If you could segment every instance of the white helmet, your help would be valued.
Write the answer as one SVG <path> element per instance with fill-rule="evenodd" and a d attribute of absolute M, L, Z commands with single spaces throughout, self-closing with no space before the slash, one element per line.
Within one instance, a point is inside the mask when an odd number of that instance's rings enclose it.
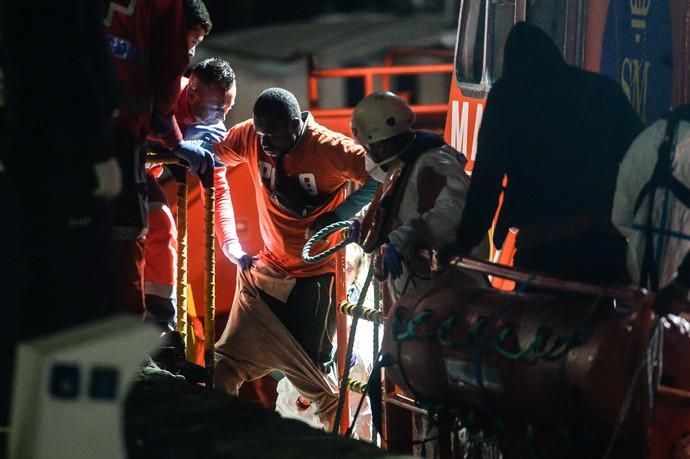
<path fill-rule="evenodd" d="M 415 114 L 404 100 L 391 92 L 377 91 L 362 99 L 355 107 L 351 119 L 351 130 L 356 141 L 362 145 L 369 145 L 393 137 L 406 131 L 411 128 L 415 120 Z"/>

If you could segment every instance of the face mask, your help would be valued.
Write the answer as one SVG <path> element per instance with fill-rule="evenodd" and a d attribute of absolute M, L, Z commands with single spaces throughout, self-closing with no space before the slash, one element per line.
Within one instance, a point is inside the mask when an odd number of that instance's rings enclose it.
<path fill-rule="evenodd" d="M 213 108 L 206 108 L 203 113 L 201 117 L 196 117 L 198 122 L 204 124 L 216 124 L 225 120 L 225 113 L 223 109 Z"/>
<path fill-rule="evenodd" d="M 368 154 L 365 157 L 365 167 L 368 174 L 377 181 L 382 183 L 386 180 L 387 172 L 382 169 L 382 165 L 383 166 L 395 160 L 400 155 L 398 154 L 393 156 L 382 161 L 378 163 L 372 160 Z"/>

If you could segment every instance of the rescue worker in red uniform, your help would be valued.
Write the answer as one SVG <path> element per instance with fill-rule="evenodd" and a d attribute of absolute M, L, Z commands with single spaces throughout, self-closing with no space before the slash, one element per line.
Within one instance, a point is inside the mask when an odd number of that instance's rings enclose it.
<path fill-rule="evenodd" d="M 123 1 L 107 2 L 104 19 L 107 36 L 120 88 L 120 101 L 111 136 L 111 144 L 123 173 L 123 189 L 114 206 L 113 233 L 116 262 L 116 300 L 118 309 L 134 313 L 142 313 L 144 309 L 143 281 L 144 267 L 144 241 L 147 225 L 147 205 L 143 142 L 150 131 L 157 136 L 164 147 L 171 149 L 178 155 L 189 160 L 193 169 L 198 172 L 207 167 L 210 153 L 195 145 L 182 142 L 182 136 L 174 115 L 182 75 L 196 46 L 212 26 L 207 11 L 201 0 L 177 0 L 173 1 L 154 0 L 147 2 Z"/>
<path fill-rule="evenodd" d="M 317 415 L 328 430 L 332 428 L 337 404 L 336 384 L 326 376 L 332 365 L 332 340 L 335 322 L 335 310 L 333 306 L 335 261 L 333 256 L 309 266 L 300 256 L 308 234 L 329 221 L 347 219 L 369 201 L 377 185 L 373 180 L 367 181 L 363 148 L 345 136 L 331 131 L 318 124 L 308 112 L 301 112 L 295 96 L 284 89 L 272 88 L 261 92 L 254 106 L 254 117 L 233 127 L 216 149 L 216 156 L 230 168 L 247 162 L 254 184 L 264 248 L 248 267 L 239 273 L 235 298 L 225 330 L 216 344 L 215 386 L 220 390 L 236 394 L 243 382 L 258 379 L 273 370 L 281 371 L 306 399 L 317 403 Z M 345 188 L 350 182 L 365 186 L 345 200 Z"/>
<path fill-rule="evenodd" d="M 156 179 L 163 173 L 163 166 L 153 166 L 146 171 L 149 190 L 149 225 L 145 246 L 145 281 L 144 286 L 146 309 L 145 320 L 160 324 L 164 329 L 174 329 L 176 300 L 177 227 L 163 192 Z M 211 58 L 200 62 L 193 67 L 189 79 L 182 78 L 182 87 L 177 103 L 176 118 L 186 140 L 211 148 L 223 139 L 227 132 L 224 123 L 225 117 L 234 104 L 236 96 L 235 74 L 229 63 L 221 59 Z M 228 195 L 226 200 L 220 199 L 216 201 L 216 227 L 219 233 L 219 241 L 224 253 L 234 263 L 251 263 L 251 258 L 242 251 L 236 232 L 232 204 Z M 226 168 L 217 166 L 214 170 L 214 181 L 223 183 L 227 190 Z"/>

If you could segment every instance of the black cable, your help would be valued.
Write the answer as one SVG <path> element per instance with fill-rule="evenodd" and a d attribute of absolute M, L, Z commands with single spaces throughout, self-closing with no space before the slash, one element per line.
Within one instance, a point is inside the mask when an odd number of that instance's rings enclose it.
<path fill-rule="evenodd" d="M 340 388 L 335 420 L 332 432 L 339 433 L 339 426 L 342 416 L 347 390 L 347 386 L 350 370 L 350 362 L 354 348 L 354 344 L 357 324 L 361 314 L 367 291 L 373 277 L 373 265 L 370 265 L 364 284 L 355 308 L 353 311 L 353 318 L 348 339 L 347 351 L 345 361 L 342 378 L 340 384 Z"/>

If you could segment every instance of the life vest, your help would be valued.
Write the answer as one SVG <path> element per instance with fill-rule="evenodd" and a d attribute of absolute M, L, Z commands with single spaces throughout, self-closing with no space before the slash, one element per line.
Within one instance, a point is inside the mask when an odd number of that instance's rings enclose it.
<path fill-rule="evenodd" d="M 387 174 L 385 182 L 379 187 L 363 220 L 360 241 L 360 245 L 366 253 L 370 253 L 382 244 L 386 242 L 388 234 L 393 230 L 393 221 L 398 214 L 400 206 L 404 196 L 404 191 L 409 180 L 416 161 L 424 153 L 432 149 L 441 147 L 446 144 L 441 137 L 428 132 L 418 131 L 409 147 L 400 155 L 399 159 L 393 162 Z"/>

